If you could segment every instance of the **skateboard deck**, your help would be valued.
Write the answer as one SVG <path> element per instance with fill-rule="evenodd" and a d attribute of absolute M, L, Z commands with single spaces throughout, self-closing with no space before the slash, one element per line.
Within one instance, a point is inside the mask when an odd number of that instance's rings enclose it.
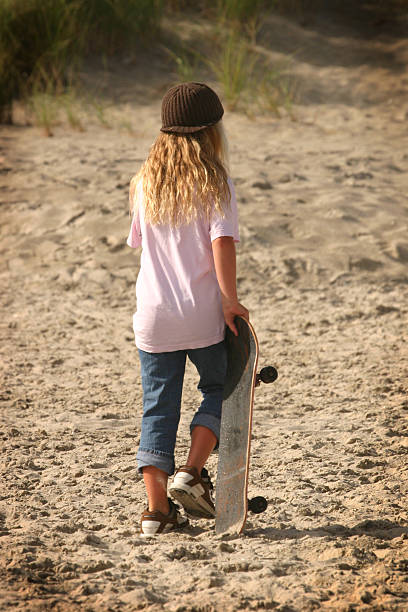
<path fill-rule="evenodd" d="M 235 317 L 235 323 L 238 333 L 236 337 L 228 328 L 226 334 L 227 360 L 228 360 L 226 381 L 223 398 L 216 491 L 216 533 L 220 535 L 225 533 L 240 534 L 245 526 L 248 508 L 255 513 L 263 512 L 267 506 L 267 501 L 262 497 L 257 497 L 249 501 L 247 497 L 254 394 L 255 388 L 261 381 L 267 383 L 274 382 L 278 374 L 273 366 L 264 367 L 257 375 L 259 348 L 255 331 L 250 323 L 241 317 Z"/>
<path fill-rule="evenodd" d="M 241 533 L 245 524 L 248 508 L 247 493 L 254 391 L 256 383 L 256 372 L 259 350 L 256 335 L 251 324 L 241 317 L 236 317 L 235 322 L 238 333 L 237 337 L 227 328 L 226 337 L 227 357 L 228 361 L 226 382 L 223 399 L 216 491 L 216 534 L 230 533 Z"/>

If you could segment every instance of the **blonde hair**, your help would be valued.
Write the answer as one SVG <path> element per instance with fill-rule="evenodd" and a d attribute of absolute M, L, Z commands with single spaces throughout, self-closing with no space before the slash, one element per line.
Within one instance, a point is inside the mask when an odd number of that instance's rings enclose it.
<path fill-rule="evenodd" d="M 168 224 L 178 226 L 190 222 L 200 216 L 210 219 L 213 210 L 224 216 L 230 204 L 231 195 L 227 177 L 228 161 L 227 144 L 222 123 L 217 124 L 194 133 L 178 134 L 161 132 L 152 147 L 148 157 L 137 175 L 132 179 L 130 189 L 130 207 L 133 212 L 136 204 L 134 196 L 137 184 L 141 180 L 144 196 L 143 203 L 145 220 L 150 224 Z"/>

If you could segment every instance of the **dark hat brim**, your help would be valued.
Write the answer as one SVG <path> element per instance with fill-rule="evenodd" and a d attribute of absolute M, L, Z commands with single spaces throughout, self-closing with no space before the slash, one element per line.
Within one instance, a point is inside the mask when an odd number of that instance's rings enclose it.
<path fill-rule="evenodd" d="M 222 119 L 222 114 L 218 119 L 200 126 L 171 126 L 161 127 L 160 130 L 165 133 L 176 133 L 183 134 L 194 133 L 200 131 L 217 123 Z"/>

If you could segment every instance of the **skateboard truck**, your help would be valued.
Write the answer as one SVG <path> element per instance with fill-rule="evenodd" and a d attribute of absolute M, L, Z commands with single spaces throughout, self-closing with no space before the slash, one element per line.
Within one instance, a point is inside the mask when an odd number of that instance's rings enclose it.
<path fill-rule="evenodd" d="M 251 513 L 258 514 L 262 513 L 263 512 L 267 509 L 268 504 L 267 499 L 261 496 L 257 496 L 251 499 L 248 499 L 248 509 Z"/>
<path fill-rule="evenodd" d="M 266 383 L 271 383 L 275 381 L 278 377 L 278 373 L 276 369 L 272 366 L 267 366 L 262 368 L 260 372 L 256 374 L 256 379 L 255 386 L 259 386 L 261 382 Z M 268 504 L 267 499 L 261 496 L 257 496 L 251 499 L 248 499 L 248 509 L 251 513 L 258 514 L 263 513 L 267 508 Z"/>
<path fill-rule="evenodd" d="M 263 368 L 262 368 L 260 372 L 256 374 L 256 379 L 255 386 L 259 386 L 261 382 L 266 383 L 270 383 L 274 382 L 277 378 L 278 377 L 278 373 L 276 369 L 272 366 L 267 366 Z"/>

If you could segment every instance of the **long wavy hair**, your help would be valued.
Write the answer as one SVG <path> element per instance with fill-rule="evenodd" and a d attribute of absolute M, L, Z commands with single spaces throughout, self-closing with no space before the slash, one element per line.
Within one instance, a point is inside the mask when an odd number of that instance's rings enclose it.
<path fill-rule="evenodd" d="M 228 150 L 222 123 L 218 123 L 193 134 L 177 134 L 161 132 L 153 145 L 147 158 L 137 175 L 132 179 L 130 187 L 130 206 L 132 213 L 136 205 L 135 190 L 140 180 L 142 183 L 144 216 L 149 225 L 166 224 L 177 226 L 188 223 L 200 216 L 209 219 L 214 211 L 224 215 L 230 204 L 231 195 L 228 183 Z"/>

